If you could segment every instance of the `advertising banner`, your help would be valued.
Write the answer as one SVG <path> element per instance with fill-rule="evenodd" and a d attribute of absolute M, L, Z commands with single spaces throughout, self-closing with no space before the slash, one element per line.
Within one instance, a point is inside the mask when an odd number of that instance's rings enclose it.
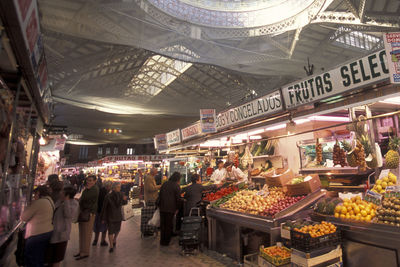
<path fill-rule="evenodd" d="M 181 130 L 182 138 L 182 140 L 186 140 L 200 135 L 201 133 L 201 127 L 199 122 L 192 125 Z"/>
<path fill-rule="evenodd" d="M 269 94 L 257 99 L 239 106 L 220 113 L 218 114 L 217 119 L 216 125 L 217 131 L 227 127 L 249 120 L 259 117 L 268 115 L 282 110 L 283 106 L 279 89 Z"/>
<path fill-rule="evenodd" d="M 55 141 L 54 146 L 54 150 L 60 150 L 60 151 L 64 150 L 65 145 L 66 141 L 66 139 L 62 138 L 56 138 Z"/>
<path fill-rule="evenodd" d="M 158 134 L 160 135 L 156 135 L 154 141 L 155 139 L 155 148 L 160 151 L 160 150 L 164 150 L 168 149 L 167 141 L 166 136 L 166 134 Z"/>
<path fill-rule="evenodd" d="M 215 109 L 201 109 L 200 112 L 200 118 L 201 132 L 204 133 L 214 133 L 217 131 L 216 126 L 216 113 Z"/>
<path fill-rule="evenodd" d="M 282 88 L 282 92 L 285 102 L 286 109 L 293 109 L 299 106 L 312 103 L 323 99 L 370 84 L 378 82 L 389 78 L 389 70 L 385 50 L 380 51 L 359 59 L 350 62 L 327 72 L 304 79 L 288 85 Z"/>
<path fill-rule="evenodd" d="M 167 143 L 168 145 L 172 145 L 177 144 L 181 142 L 180 130 L 178 129 L 167 133 L 166 136 Z"/>
<path fill-rule="evenodd" d="M 394 33 L 386 33 L 384 36 L 384 44 L 387 58 L 387 62 L 390 75 L 390 79 L 391 83 L 394 83 L 399 84 L 400 82 L 400 32 L 396 32 Z"/>

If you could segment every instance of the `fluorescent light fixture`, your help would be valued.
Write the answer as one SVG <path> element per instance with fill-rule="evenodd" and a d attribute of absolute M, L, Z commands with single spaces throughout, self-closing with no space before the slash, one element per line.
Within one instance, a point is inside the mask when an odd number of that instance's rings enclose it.
<path fill-rule="evenodd" d="M 294 121 L 296 124 L 297 125 L 309 122 L 311 121 L 308 119 L 297 119 L 299 120 L 294 120 Z"/>
<path fill-rule="evenodd" d="M 235 136 L 233 139 L 241 139 L 239 140 L 247 139 L 248 135 L 246 133 L 244 134 L 240 134 Z"/>
<path fill-rule="evenodd" d="M 258 140 L 262 139 L 262 137 L 258 135 L 252 135 L 254 136 L 250 136 L 250 140 Z"/>
<path fill-rule="evenodd" d="M 319 121 L 341 122 L 348 122 L 351 120 L 347 117 L 329 116 L 312 116 L 307 118 L 310 120 Z"/>
<path fill-rule="evenodd" d="M 258 130 L 252 131 L 247 133 L 249 137 L 250 136 L 255 135 L 265 132 L 265 130 L 264 129 L 260 129 Z"/>
<path fill-rule="evenodd" d="M 388 98 L 382 101 L 380 101 L 378 102 L 389 104 L 400 105 L 400 96 L 396 97 L 394 97 Z"/>
<path fill-rule="evenodd" d="M 270 131 L 282 129 L 286 127 L 286 124 L 277 124 L 279 125 L 272 126 L 265 129 L 265 131 Z"/>

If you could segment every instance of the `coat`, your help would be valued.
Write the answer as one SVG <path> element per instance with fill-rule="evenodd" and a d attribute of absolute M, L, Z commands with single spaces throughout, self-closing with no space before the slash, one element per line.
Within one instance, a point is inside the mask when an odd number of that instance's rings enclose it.
<path fill-rule="evenodd" d="M 122 211 L 121 209 L 122 205 L 127 204 L 127 201 L 123 199 L 123 194 L 120 192 L 111 191 L 110 193 L 106 195 L 103 206 L 102 211 L 100 216 L 101 216 L 102 221 L 111 222 L 121 222 L 122 220 Z"/>
<path fill-rule="evenodd" d="M 181 196 L 181 191 L 180 187 L 176 182 L 168 181 L 161 186 L 158 204 L 159 208 L 160 208 L 160 212 L 175 213 L 179 208 L 181 204 L 182 199 Z"/>
<path fill-rule="evenodd" d="M 189 215 L 191 208 L 196 207 L 201 200 L 202 198 L 203 191 L 205 191 L 209 190 L 214 187 L 215 187 L 215 185 L 205 186 L 195 183 L 196 184 L 192 184 L 184 189 L 183 190 L 185 193 L 184 197 L 186 201 L 185 206 L 184 215 L 187 216 Z"/>
<path fill-rule="evenodd" d="M 47 196 L 34 201 L 33 201 L 31 205 L 25 209 L 21 216 L 21 221 L 27 222 L 26 229 L 25 238 L 29 238 L 29 237 L 38 235 L 46 233 L 53 231 L 53 226 L 52 222 L 54 209 L 55 207 L 51 197 Z"/>
<path fill-rule="evenodd" d="M 158 194 L 158 190 L 160 189 L 161 185 L 157 185 L 155 179 L 155 177 L 149 174 L 148 173 L 145 177 L 144 184 L 144 198 L 146 202 L 153 201 L 151 202 L 155 202 L 157 200 Z"/>
<path fill-rule="evenodd" d="M 102 187 L 99 192 L 97 213 L 100 214 L 101 214 L 101 213 L 104 203 L 105 198 L 108 193 L 107 189 L 104 187 Z"/>
<path fill-rule="evenodd" d="M 98 187 L 95 185 L 89 189 L 85 189 L 82 193 L 81 197 L 79 201 L 80 208 L 82 211 L 85 210 L 89 210 L 91 214 L 96 214 L 97 210 L 98 201 L 99 191 Z"/>
<path fill-rule="evenodd" d="M 60 201 L 56 203 L 56 208 L 54 214 L 53 220 L 54 230 L 51 239 L 50 243 L 58 243 L 68 241 L 70 237 L 71 227 L 72 220 L 77 217 L 79 210 L 79 202 L 74 199 L 64 201 Z"/>

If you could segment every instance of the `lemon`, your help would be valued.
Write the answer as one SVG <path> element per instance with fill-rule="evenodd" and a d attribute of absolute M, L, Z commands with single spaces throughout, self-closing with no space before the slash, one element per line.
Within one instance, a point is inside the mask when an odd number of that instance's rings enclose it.
<path fill-rule="evenodd" d="M 342 206 L 341 205 L 337 205 L 335 208 L 335 213 L 340 213 L 341 211 Z"/>
<path fill-rule="evenodd" d="M 360 209 L 357 205 L 354 209 L 354 213 L 357 214 L 361 213 L 360 212 Z"/>
<path fill-rule="evenodd" d="M 382 182 L 382 180 L 380 179 L 376 181 L 376 185 L 380 185 Z"/>
<path fill-rule="evenodd" d="M 372 218 L 371 215 L 367 215 L 365 218 L 366 223 L 367 222 L 370 222 Z"/>
<path fill-rule="evenodd" d="M 343 206 L 341 210 L 341 212 L 342 214 L 346 214 L 347 212 L 347 208 Z"/>
<path fill-rule="evenodd" d="M 376 210 L 372 209 L 370 214 L 372 219 L 373 218 L 376 216 L 375 211 Z"/>
<path fill-rule="evenodd" d="M 383 181 L 385 182 L 381 182 L 383 183 L 381 184 L 383 189 L 385 189 L 387 186 L 388 185 L 386 181 Z"/>
<path fill-rule="evenodd" d="M 389 180 L 389 178 L 388 177 L 384 177 L 383 179 L 382 177 L 383 182 L 388 182 Z"/>
<path fill-rule="evenodd" d="M 377 188 L 376 188 L 379 193 L 382 189 L 382 186 L 381 185 L 377 185 Z"/>
<path fill-rule="evenodd" d="M 350 202 L 349 201 L 349 199 L 343 199 L 344 203 Z"/>
<path fill-rule="evenodd" d="M 351 217 L 351 216 L 348 212 L 346 215 L 346 219 L 350 219 Z"/>
<path fill-rule="evenodd" d="M 351 215 L 350 218 L 350 219 L 355 220 L 356 220 L 356 216 L 355 215 Z"/>
<path fill-rule="evenodd" d="M 339 213 L 335 213 L 334 216 L 334 217 L 339 218 L 340 217 Z"/>
<path fill-rule="evenodd" d="M 366 213 L 369 214 L 371 213 L 371 208 L 370 207 L 366 207 L 365 210 Z"/>
<path fill-rule="evenodd" d="M 345 214 L 341 214 L 340 217 L 341 219 L 345 219 L 346 217 L 346 215 Z"/>
<path fill-rule="evenodd" d="M 350 212 L 350 215 L 355 215 L 354 211 L 352 209 Z"/>
<path fill-rule="evenodd" d="M 388 185 L 389 186 L 393 186 L 395 184 L 393 182 L 389 182 Z"/>
<path fill-rule="evenodd" d="M 363 218 L 364 217 L 368 215 L 367 214 L 366 210 L 361 210 L 361 214 Z"/>

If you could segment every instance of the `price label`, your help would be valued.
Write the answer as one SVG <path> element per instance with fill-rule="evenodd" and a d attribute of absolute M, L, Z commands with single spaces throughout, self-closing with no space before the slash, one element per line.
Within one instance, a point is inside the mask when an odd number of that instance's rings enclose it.
<path fill-rule="evenodd" d="M 400 198 L 400 186 L 387 186 L 386 189 L 385 195 L 384 193 L 385 198 L 396 197 L 396 198 Z"/>
<path fill-rule="evenodd" d="M 379 176 L 379 179 L 381 179 L 388 176 L 390 171 L 390 169 L 384 169 L 386 170 L 382 170 Z"/>
<path fill-rule="evenodd" d="M 382 198 L 383 196 L 377 193 L 373 192 L 369 190 L 368 190 L 365 195 L 364 199 L 365 201 L 373 203 L 377 205 L 380 205 L 382 201 Z"/>

